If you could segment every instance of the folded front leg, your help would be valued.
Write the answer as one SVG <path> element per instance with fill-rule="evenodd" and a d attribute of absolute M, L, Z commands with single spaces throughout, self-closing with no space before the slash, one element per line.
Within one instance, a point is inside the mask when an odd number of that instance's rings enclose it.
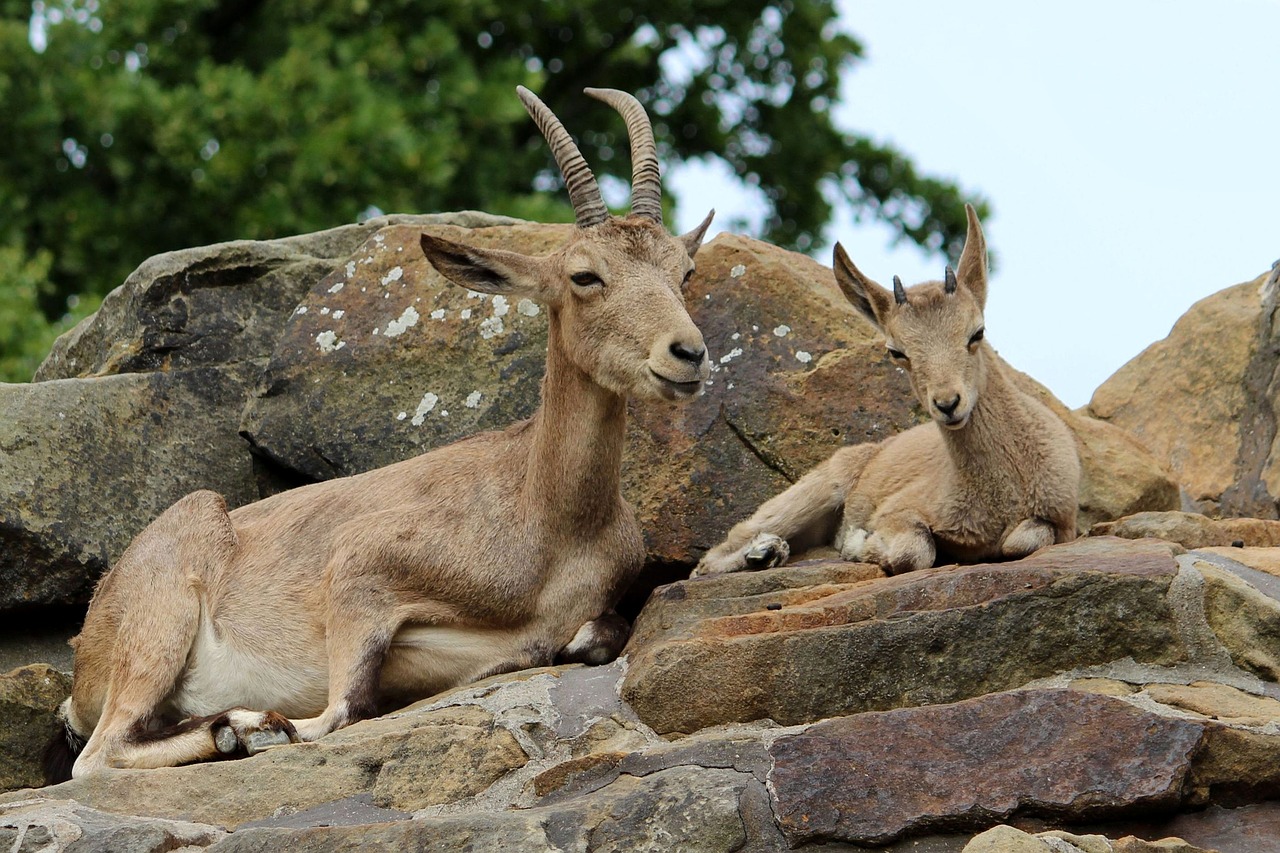
<path fill-rule="evenodd" d="M 863 550 L 863 559 L 879 564 L 889 574 L 895 575 L 933 566 L 936 559 L 936 543 L 927 522 L 919 513 L 907 509 L 892 514 L 879 517 L 874 520 Z"/>

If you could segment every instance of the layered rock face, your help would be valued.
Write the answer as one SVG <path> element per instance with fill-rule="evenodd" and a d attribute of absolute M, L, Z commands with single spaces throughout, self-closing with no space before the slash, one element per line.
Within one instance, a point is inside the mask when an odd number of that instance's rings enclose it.
<path fill-rule="evenodd" d="M 758 573 L 686 580 L 657 590 L 622 660 L 604 667 L 557 667 L 502 676 L 442 694 L 382 718 L 361 722 L 313 743 L 279 747 L 251 758 L 159 770 L 109 772 L 43 789 L 0 794 L 0 845 L 37 837 L 53 845 L 34 849 L 102 849 L 108 838 L 129 837 L 134 849 L 280 850 L 422 849 L 617 850 L 761 850 L 1000 851 L 1279 850 L 1280 738 L 1279 602 L 1246 581 L 1252 569 L 1212 552 L 1184 552 L 1169 544 L 1100 538 L 1054 547 L 1020 562 L 929 570 L 887 579 L 873 566 L 822 560 Z"/>
<path fill-rule="evenodd" d="M 1167 338 L 1150 346 L 1097 389 L 1087 409 L 1089 415 L 1127 429 L 1169 466 L 1184 489 L 1185 508 L 1212 515 L 1277 518 L 1280 489 L 1280 447 L 1277 443 L 1277 408 L 1280 391 L 1280 328 L 1277 324 L 1277 301 L 1280 297 L 1280 262 L 1270 273 L 1215 294 L 1197 303 L 1177 322 Z"/>

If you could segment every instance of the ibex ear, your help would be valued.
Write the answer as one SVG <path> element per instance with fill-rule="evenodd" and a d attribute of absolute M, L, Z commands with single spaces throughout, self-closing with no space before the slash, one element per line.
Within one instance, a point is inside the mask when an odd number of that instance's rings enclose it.
<path fill-rule="evenodd" d="M 425 233 L 420 236 L 424 255 L 440 274 L 453 283 L 470 290 L 509 296 L 525 296 L 545 301 L 541 259 L 503 250 L 489 249 L 466 245 Z"/>
<path fill-rule="evenodd" d="M 704 236 L 715 214 L 715 210 L 713 208 L 699 225 L 679 238 L 684 244 L 688 255 L 692 258 L 696 253 L 702 242 Z"/>
<path fill-rule="evenodd" d="M 894 298 L 891 293 L 861 273 L 850 259 L 840 243 L 835 244 L 833 265 L 836 282 L 850 303 L 874 325 L 883 332 L 884 322 L 893 306 Z"/>
<path fill-rule="evenodd" d="M 987 285 L 987 254 L 984 235 L 975 210 L 970 204 L 966 204 L 965 209 L 968 222 L 966 241 L 956 272 L 958 283 L 969 289 L 981 307 L 985 308 Z"/>

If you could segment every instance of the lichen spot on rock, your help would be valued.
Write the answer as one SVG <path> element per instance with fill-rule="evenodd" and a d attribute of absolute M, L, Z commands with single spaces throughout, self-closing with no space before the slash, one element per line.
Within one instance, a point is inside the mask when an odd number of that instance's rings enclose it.
<path fill-rule="evenodd" d="M 480 323 L 480 333 L 482 338 L 489 339 L 501 334 L 505 331 L 502 319 L 498 316 L 486 318 Z"/>
<path fill-rule="evenodd" d="M 774 327 L 773 334 L 778 337 L 786 337 L 791 331 L 791 327 L 785 324 Z"/>
<path fill-rule="evenodd" d="M 398 319 L 389 322 L 383 334 L 386 337 L 395 337 L 401 335 L 409 328 L 417 324 L 419 318 L 419 314 L 413 306 L 407 306 Z"/>
<path fill-rule="evenodd" d="M 812 356 L 809 352 L 801 350 L 796 352 L 795 355 L 796 359 L 802 363 L 807 364 L 812 361 Z"/>
<path fill-rule="evenodd" d="M 398 281 L 403 277 L 403 269 L 399 266 L 394 267 L 385 274 L 381 280 L 381 284 L 385 286 L 393 282 Z"/>
<path fill-rule="evenodd" d="M 341 291 L 345 287 L 345 282 L 338 282 L 328 289 L 328 293 L 335 294 Z"/>
<path fill-rule="evenodd" d="M 482 395 L 480 391 L 476 390 L 472 392 L 465 398 L 464 405 L 469 408 L 478 408 Z"/>
<path fill-rule="evenodd" d="M 746 269 L 744 265 L 738 264 L 733 267 L 730 272 L 730 276 L 735 279 L 740 277 L 745 274 Z"/>
<path fill-rule="evenodd" d="M 492 303 L 494 312 L 493 316 L 497 318 L 505 316 L 509 310 L 509 304 L 503 295 L 494 295 Z"/>
<path fill-rule="evenodd" d="M 720 364 L 726 364 L 744 353 L 742 347 L 735 347 L 719 359 Z"/>
<path fill-rule="evenodd" d="M 321 352 L 326 353 L 333 352 L 345 347 L 346 343 L 338 340 L 334 331 L 330 330 L 326 330 L 321 332 L 316 336 L 315 340 L 318 347 Z"/>
<path fill-rule="evenodd" d="M 530 317 L 537 316 L 540 312 L 539 306 L 534 302 L 527 298 L 523 298 L 517 305 L 517 312 L 522 315 Z"/>
<path fill-rule="evenodd" d="M 436 406 L 440 398 L 435 394 L 431 392 L 426 392 L 416 409 L 411 421 L 414 426 L 421 426 L 427 416 Z"/>

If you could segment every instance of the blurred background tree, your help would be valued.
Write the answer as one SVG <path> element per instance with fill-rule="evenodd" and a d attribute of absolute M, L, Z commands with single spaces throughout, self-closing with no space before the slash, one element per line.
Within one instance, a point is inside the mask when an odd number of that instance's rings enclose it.
<path fill-rule="evenodd" d="M 125 5 L 89 0 L 0 0 L 0 369 L 0 381 L 26 381 L 56 334 L 87 313 L 141 261 L 158 252 L 235 238 L 269 238 L 325 228 L 381 213 L 476 209 L 547 221 L 572 219 L 549 153 L 512 91 L 520 83 L 540 94 L 575 135 L 611 199 L 609 178 L 630 179 L 623 125 L 605 106 L 581 95 L 583 86 L 607 86 L 635 92 L 654 116 L 661 156 L 667 168 L 690 158 L 722 157 L 742 180 L 760 188 L 769 205 L 762 238 L 801 251 L 816 248 L 838 197 L 926 248 L 957 255 L 964 236 L 963 201 L 985 204 L 948 181 L 920 175 L 907 157 L 892 148 L 833 126 L 829 112 L 843 76 L 861 55 L 860 43 L 838 28 L 833 0 L 655 0 L 640 7 L 608 0 L 346 0 L 133 0 Z"/>

